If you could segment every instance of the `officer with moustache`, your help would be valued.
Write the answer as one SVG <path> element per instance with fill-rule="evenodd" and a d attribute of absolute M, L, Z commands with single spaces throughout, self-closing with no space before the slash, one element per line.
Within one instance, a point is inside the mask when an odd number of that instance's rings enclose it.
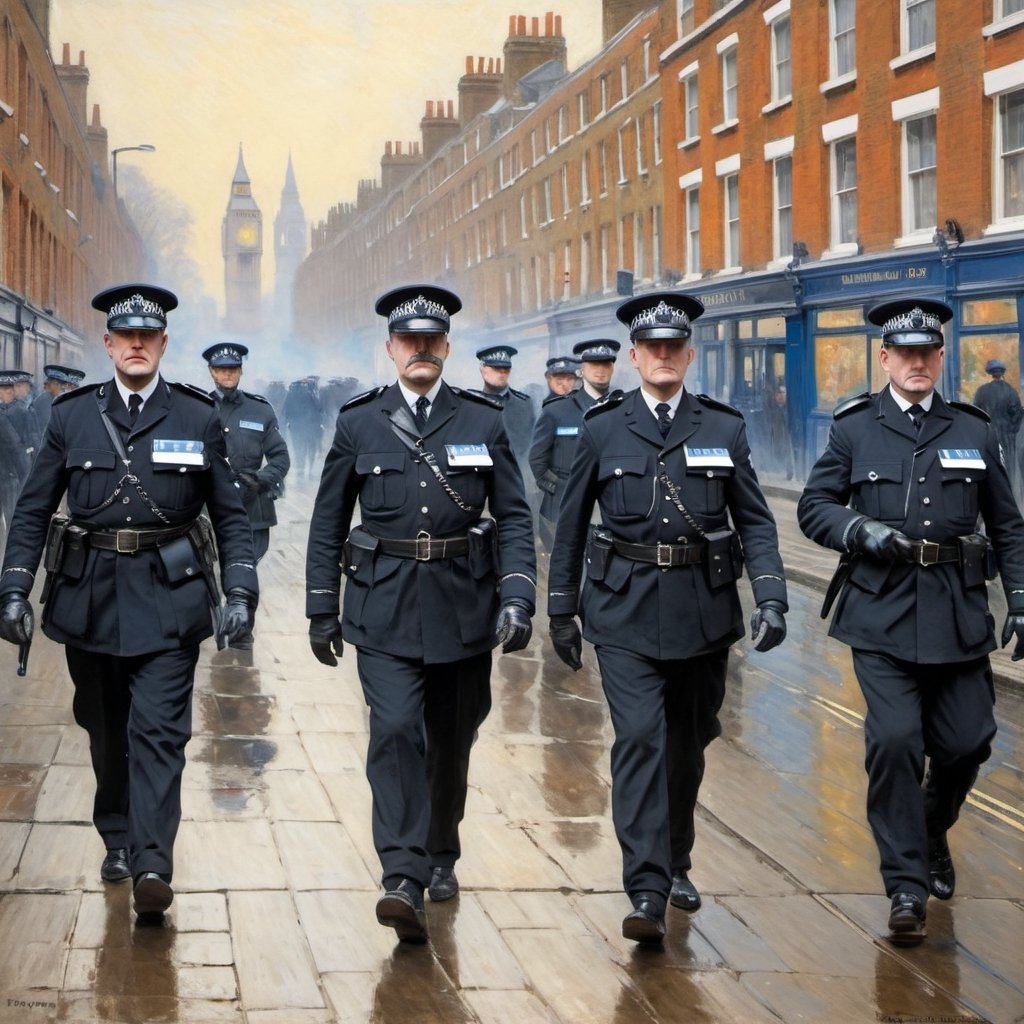
<path fill-rule="evenodd" d="M 996 729 L 990 653 L 996 646 L 986 595 L 990 545 L 993 549 L 1009 608 L 1001 643 L 1016 637 L 1014 660 L 1024 657 L 1024 527 L 1000 453 L 998 437 L 986 413 L 969 404 L 944 400 L 935 389 L 943 368 L 943 325 L 953 317 L 949 305 L 932 299 L 903 297 L 876 304 L 867 317 L 881 329 L 880 365 L 889 375 L 889 386 L 846 402 L 836 409 L 827 447 L 812 470 L 797 508 L 800 527 L 809 538 L 843 554 L 822 616 L 839 593 L 829 634 L 852 647 L 853 665 L 867 705 L 865 724 L 868 819 L 878 847 L 885 890 L 891 901 L 888 928 L 893 943 L 913 946 L 924 939 L 928 894 L 947 900 L 954 894 L 955 872 L 946 836 L 990 751 Z M 987 537 L 975 532 L 980 513 Z"/>
<path fill-rule="evenodd" d="M 691 911 L 700 907 L 700 896 L 688 876 L 694 833 L 693 815 L 704 770 L 704 747 L 721 733 L 717 714 L 723 702 L 729 647 L 745 633 L 736 582 L 745 559 L 756 606 L 750 623 L 756 650 L 767 651 L 785 639 L 786 590 L 776 527 L 753 470 L 742 415 L 731 407 L 686 391 L 682 384 L 693 357 L 690 323 L 704 311 L 696 297 L 666 291 L 633 298 L 618 307 L 617 316 L 630 330 L 630 362 L 640 375 L 641 387 L 594 405 L 584 416 L 574 461 L 561 506 L 550 564 L 548 604 L 551 638 L 557 655 L 574 670 L 581 667 L 581 635 L 574 616 L 579 613 L 587 637 L 595 646 L 615 735 L 611 758 L 613 820 L 623 856 L 623 881 L 633 907 L 622 923 L 623 937 L 643 943 L 663 941 L 666 903 Z M 601 524 L 591 528 L 594 505 L 600 506 Z"/>
<path fill-rule="evenodd" d="M 572 351 L 580 361 L 583 386 L 562 396 L 553 396 L 545 400 L 535 427 L 529 458 L 530 466 L 538 487 L 543 493 L 539 513 L 539 535 L 545 548 L 550 551 L 553 543 L 555 524 L 571 466 L 584 415 L 589 408 L 607 395 L 620 343 L 612 339 L 601 338 L 576 343 Z"/>
<path fill-rule="evenodd" d="M 172 903 L 173 847 L 181 815 L 180 792 L 185 747 L 191 735 L 191 696 L 200 642 L 214 633 L 211 608 L 219 580 L 228 597 L 219 628 L 229 638 L 249 629 L 258 594 L 250 528 L 229 468 L 214 402 L 199 389 L 166 381 L 158 371 L 167 343 L 167 313 L 178 305 L 172 292 L 148 284 L 126 284 L 99 293 L 91 304 L 106 315 L 105 348 L 114 365 L 113 379 L 79 388 L 55 398 L 44 439 L 17 504 L 0 577 L 0 637 L 20 645 L 32 639 L 33 612 L 28 599 L 46 546 L 42 626 L 46 636 L 63 645 L 74 689 L 73 716 L 88 733 L 96 786 L 93 820 L 107 848 L 100 876 L 109 883 L 134 878 L 134 908 L 143 922 L 160 916 Z M 66 493 L 69 517 L 55 514 Z M 210 520 L 221 564 L 217 573 Z"/>
<path fill-rule="evenodd" d="M 450 317 L 462 307 L 458 297 L 441 287 L 415 285 L 393 289 L 379 299 L 375 311 L 388 321 L 387 355 L 396 363 L 398 382 L 351 399 L 340 411 L 311 518 L 306 571 L 310 645 L 323 664 L 336 665 L 345 639 L 356 647 L 358 672 L 371 716 L 367 771 L 373 799 L 373 833 L 385 890 L 376 907 L 377 920 L 407 942 L 427 941 L 424 887 L 433 901 L 452 898 L 459 892 L 454 866 L 461 852 L 458 829 L 464 813 L 470 750 L 477 729 L 490 710 L 491 649 L 500 643 L 505 653 L 523 649 L 530 640 L 536 577 L 531 515 L 499 405 L 443 382 L 441 375 L 449 350 Z M 345 577 L 343 615 L 339 622 L 340 565 Z M 351 526 L 357 501 L 361 524 Z"/>

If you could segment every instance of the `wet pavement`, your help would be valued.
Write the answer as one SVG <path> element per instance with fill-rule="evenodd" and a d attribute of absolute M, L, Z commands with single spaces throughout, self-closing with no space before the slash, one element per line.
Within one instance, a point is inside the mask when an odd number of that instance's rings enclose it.
<path fill-rule="evenodd" d="M 592 649 L 584 651 L 585 670 L 573 675 L 553 656 L 542 614 L 529 650 L 495 660 L 494 707 L 474 750 L 458 900 L 427 907 L 431 938 L 428 947 L 403 947 L 373 917 L 379 871 L 370 836 L 369 791 L 364 775 L 367 719 L 350 650 L 337 670 L 318 665 L 306 644 L 302 574 L 312 483 L 296 481 L 279 507 L 281 521 L 260 571 L 263 594 L 254 653 L 202 649 L 174 877 L 177 896 L 163 928 L 138 928 L 131 918 L 129 886 L 100 883 L 101 842 L 90 824 L 92 784 L 84 735 L 70 720 L 70 688 L 60 648 L 39 636 L 24 680 L 15 677 L 13 647 L 0 653 L 0 1022 L 230 1022 L 265 1024 L 378 1021 L 393 1024 L 643 1024 L 689 1022 L 1023 1021 L 1024 1002 L 1024 672 L 1003 653 L 996 659 L 999 731 L 994 750 L 950 839 L 958 870 L 957 896 L 947 904 L 930 901 L 926 944 L 901 951 L 883 939 L 887 911 L 864 813 L 863 705 L 846 648 L 828 639 L 817 609 L 836 556 L 807 544 L 795 529 L 793 498 L 772 490 L 792 592 L 788 640 L 766 656 L 734 648 L 721 739 L 710 747 L 691 876 L 705 897 L 696 915 L 670 909 L 664 950 L 642 949 L 620 938 L 620 921 L 628 909 L 610 817 L 609 726 Z"/>

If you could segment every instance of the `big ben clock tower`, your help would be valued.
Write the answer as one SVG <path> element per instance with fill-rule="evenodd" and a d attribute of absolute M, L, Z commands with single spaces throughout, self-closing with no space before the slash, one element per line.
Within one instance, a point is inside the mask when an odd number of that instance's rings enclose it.
<path fill-rule="evenodd" d="M 261 326 L 261 260 L 263 248 L 262 233 L 262 215 L 252 195 L 251 183 L 243 161 L 241 144 L 237 164 L 232 183 L 230 195 L 222 226 L 222 251 L 225 263 L 225 328 L 228 333 L 249 336 L 259 333 Z"/>

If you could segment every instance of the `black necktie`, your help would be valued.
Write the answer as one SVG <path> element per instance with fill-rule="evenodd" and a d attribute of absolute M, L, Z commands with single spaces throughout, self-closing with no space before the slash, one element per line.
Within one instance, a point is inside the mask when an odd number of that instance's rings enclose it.
<path fill-rule="evenodd" d="M 142 403 L 141 397 L 136 393 L 132 393 L 129 397 L 128 407 L 130 427 L 134 427 L 139 415 L 140 408 Z"/>
<path fill-rule="evenodd" d="M 926 411 L 919 404 L 913 404 L 908 407 L 907 412 L 911 419 L 917 433 L 921 432 L 920 431 L 922 421 Z"/>
<path fill-rule="evenodd" d="M 414 419 L 417 427 L 421 433 L 425 430 L 427 419 L 427 410 L 430 404 L 429 399 L 425 396 L 420 396 L 416 402 L 416 410 L 414 415 Z"/>
<path fill-rule="evenodd" d="M 671 427 L 671 420 L 669 416 L 670 408 L 669 404 L 665 403 L 658 403 L 655 408 L 657 415 L 659 429 L 663 439 L 667 437 Z"/>

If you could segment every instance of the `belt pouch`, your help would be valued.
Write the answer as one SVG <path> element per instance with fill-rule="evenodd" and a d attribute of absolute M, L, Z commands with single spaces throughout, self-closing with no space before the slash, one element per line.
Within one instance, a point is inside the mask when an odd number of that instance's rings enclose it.
<path fill-rule="evenodd" d="M 497 572 L 496 529 L 494 520 L 490 518 L 481 518 L 468 530 L 468 560 L 470 573 L 474 579 L 482 579 Z"/>
<path fill-rule="evenodd" d="M 964 586 L 969 589 L 984 586 L 986 581 L 986 556 L 989 542 L 985 536 L 976 533 L 958 537 L 957 542 L 961 575 Z"/>
<path fill-rule="evenodd" d="M 85 569 L 87 553 L 87 541 L 88 531 L 76 525 L 69 525 L 64 532 L 61 547 L 59 572 L 62 577 L 74 581 L 81 579 Z"/>
<path fill-rule="evenodd" d="M 368 582 L 372 571 L 372 567 L 379 545 L 379 540 L 358 524 L 349 533 L 348 537 L 343 546 L 344 569 L 345 575 Z"/>
<path fill-rule="evenodd" d="M 709 587 L 715 589 L 735 582 L 742 570 L 742 552 L 736 532 L 730 529 L 722 529 L 705 534 L 706 547 L 706 568 Z"/>
<path fill-rule="evenodd" d="M 588 579 L 598 582 L 604 581 L 613 552 L 613 539 L 611 533 L 602 527 L 592 525 L 585 554 Z"/>
<path fill-rule="evenodd" d="M 157 548 L 167 581 L 172 586 L 191 579 L 199 579 L 202 575 L 202 567 L 193 545 L 187 535 L 173 539 Z"/>

